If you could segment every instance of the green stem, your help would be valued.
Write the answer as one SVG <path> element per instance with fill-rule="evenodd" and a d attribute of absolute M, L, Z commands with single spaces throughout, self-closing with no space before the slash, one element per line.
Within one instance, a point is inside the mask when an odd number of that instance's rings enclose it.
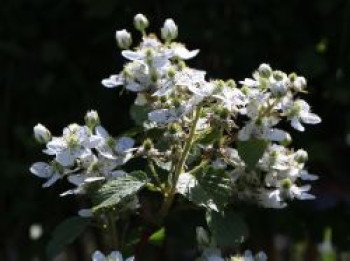
<path fill-rule="evenodd" d="M 107 215 L 107 227 L 109 234 L 109 247 L 111 250 L 120 248 L 119 247 L 119 242 L 117 233 L 118 233 L 116 225 L 114 218 L 113 212 L 108 212 Z"/>
<path fill-rule="evenodd" d="M 195 116 L 190 131 L 189 136 L 185 144 L 184 149 L 180 157 L 179 161 L 175 167 L 175 172 L 172 178 L 171 187 L 169 192 L 166 196 L 164 202 L 160 211 L 161 215 L 161 217 L 164 217 L 168 212 L 173 202 L 175 196 L 176 190 L 176 185 L 180 175 L 182 172 L 187 158 L 192 145 L 192 144 L 195 134 L 197 123 L 200 117 L 201 107 L 197 107 L 195 112 Z"/>
<path fill-rule="evenodd" d="M 159 178 L 159 176 L 154 166 L 153 162 L 149 159 L 148 160 L 148 166 L 159 188 L 163 188 L 161 186 L 161 182 Z"/>

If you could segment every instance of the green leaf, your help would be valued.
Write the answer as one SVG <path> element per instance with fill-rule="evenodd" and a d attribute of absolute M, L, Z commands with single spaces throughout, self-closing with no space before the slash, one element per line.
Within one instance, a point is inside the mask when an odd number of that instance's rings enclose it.
<path fill-rule="evenodd" d="M 223 213 L 224 214 L 212 211 L 209 211 L 207 220 L 209 228 L 215 241 L 219 247 L 227 247 L 232 246 L 234 247 L 240 245 L 248 237 L 249 233 L 248 228 L 246 224 L 242 218 L 232 210 L 228 210 Z"/>
<path fill-rule="evenodd" d="M 134 105 L 131 106 L 130 111 L 130 115 L 133 120 L 134 120 L 135 124 L 139 126 L 143 126 L 144 122 L 148 120 L 148 114 L 150 111 L 150 107 L 146 105 L 147 106 L 139 106 L 134 104 Z"/>
<path fill-rule="evenodd" d="M 86 218 L 76 217 L 72 217 L 67 219 L 58 225 L 53 232 L 52 237 L 48 244 L 46 248 L 46 253 L 49 260 L 53 259 L 57 255 L 69 244 L 71 244 L 86 228 L 90 224 L 90 220 Z"/>
<path fill-rule="evenodd" d="M 256 164 L 262 156 L 268 144 L 269 143 L 265 140 L 257 139 L 250 139 L 246 141 L 238 141 L 237 144 L 237 149 L 240 156 L 244 161 L 249 169 L 250 169 L 254 168 Z"/>
<path fill-rule="evenodd" d="M 132 177 L 141 182 L 142 182 L 146 183 L 148 180 L 147 174 L 144 171 L 138 170 L 137 171 L 133 171 L 128 174 L 128 176 Z"/>
<path fill-rule="evenodd" d="M 228 202 L 232 191 L 232 185 L 230 179 L 226 174 L 224 170 L 213 169 L 212 167 L 208 167 L 203 171 L 202 175 L 198 176 L 196 184 L 192 188 L 188 188 L 188 192 L 184 194 L 189 200 L 200 206 L 204 206 L 208 209 L 211 209 L 217 211 L 224 208 Z"/>
<path fill-rule="evenodd" d="M 210 131 L 202 135 L 202 136 L 198 141 L 198 143 L 203 144 L 213 144 L 214 142 L 215 141 L 221 137 L 220 132 L 220 128 L 216 127 L 212 127 Z"/>
<path fill-rule="evenodd" d="M 158 230 L 149 237 L 149 242 L 155 245 L 160 246 L 162 245 L 165 239 L 166 233 L 165 234 L 165 229 L 163 226 L 162 228 Z"/>
<path fill-rule="evenodd" d="M 93 207 L 93 213 L 102 209 L 112 207 L 120 203 L 122 203 L 128 200 L 138 192 L 146 183 L 145 181 L 129 175 L 124 177 L 120 177 L 110 181 L 105 184 L 96 192 L 95 199 L 98 205 Z M 138 175 L 141 173 L 137 171 Z"/>

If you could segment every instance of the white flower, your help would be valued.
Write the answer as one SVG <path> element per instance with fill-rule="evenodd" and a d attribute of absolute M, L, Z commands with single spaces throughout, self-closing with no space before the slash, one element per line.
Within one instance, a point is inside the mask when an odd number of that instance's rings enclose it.
<path fill-rule="evenodd" d="M 136 29 L 142 32 L 149 26 L 149 22 L 147 18 L 142 14 L 137 14 L 134 18 L 134 25 Z"/>
<path fill-rule="evenodd" d="M 178 33 L 178 28 L 173 19 L 166 19 L 162 28 L 161 29 L 161 33 L 162 39 L 169 41 L 174 39 L 177 37 Z"/>
<path fill-rule="evenodd" d="M 293 103 L 288 103 L 286 113 L 291 121 L 291 126 L 297 130 L 302 131 L 306 130 L 305 129 L 303 125 L 300 123 L 311 124 L 317 124 L 321 122 L 321 118 L 317 115 L 313 113 L 310 112 L 310 107 L 306 101 L 300 99 L 298 100 L 297 100 Z"/>
<path fill-rule="evenodd" d="M 43 125 L 39 123 L 34 127 L 34 136 L 37 141 L 41 143 L 46 143 L 50 141 L 51 139 L 51 134 L 49 130 Z"/>
<path fill-rule="evenodd" d="M 61 177 L 60 173 L 58 169 L 59 167 L 54 164 L 52 165 L 49 164 L 44 162 L 35 162 L 30 168 L 30 172 L 38 177 L 47 179 L 47 180 L 43 185 L 43 187 L 49 187 L 54 184 L 57 180 L 61 178 Z"/>
<path fill-rule="evenodd" d="M 51 141 L 47 143 L 47 148 L 44 152 L 49 155 L 56 155 L 57 162 L 64 166 L 73 166 L 75 159 L 76 159 L 84 154 L 89 154 L 91 148 L 95 148 L 101 141 L 101 138 L 95 135 L 91 135 L 89 128 L 85 126 L 80 126 L 76 124 L 72 124 L 65 128 L 64 128 L 62 137 L 54 137 Z"/>
<path fill-rule="evenodd" d="M 127 31 L 124 29 L 122 30 L 116 31 L 116 38 L 118 45 L 121 49 L 128 49 L 130 46 L 132 42 L 131 34 Z"/>
<path fill-rule="evenodd" d="M 97 251 L 94 252 L 92 256 L 92 261 L 122 261 L 124 260 L 122 255 L 119 251 L 113 251 L 107 256 L 104 255 L 104 254 L 97 250 Z M 134 259 L 134 257 L 130 257 L 126 259 L 125 260 L 126 261 L 133 261 Z"/>
<path fill-rule="evenodd" d="M 239 131 L 238 135 L 238 139 L 242 141 L 244 141 L 248 140 L 253 137 L 255 138 L 268 140 L 275 141 L 282 141 L 288 138 L 288 133 L 282 130 L 275 128 L 271 128 L 268 122 L 265 117 L 264 119 L 266 119 L 259 124 L 258 124 L 254 121 L 249 122 Z"/>
<path fill-rule="evenodd" d="M 97 126 L 95 129 L 96 135 L 100 137 L 102 141 L 96 147 L 96 149 L 100 154 L 108 159 L 115 160 L 115 166 L 122 165 L 128 161 L 132 156 L 133 147 L 135 142 L 132 138 L 126 137 L 122 137 L 117 140 L 110 136 L 106 130 L 101 126 Z"/>

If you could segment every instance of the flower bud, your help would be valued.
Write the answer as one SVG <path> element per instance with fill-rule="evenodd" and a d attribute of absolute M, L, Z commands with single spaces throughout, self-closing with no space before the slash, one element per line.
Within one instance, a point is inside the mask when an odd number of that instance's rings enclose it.
<path fill-rule="evenodd" d="M 305 150 L 301 149 L 300 149 L 296 151 L 294 155 L 294 159 L 299 163 L 305 163 L 308 159 L 308 154 Z"/>
<path fill-rule="evenodd" d="M 293 85 L 293 87 L 295 91 L 299 92 L 306 88 L 307 83 L 305 78 L 303 77 L 298 77 L 294 80 Z"/>
<path fill-rule="evenodd" d="M 137 14 L 134 18 L 134 25 L 136 29 L 142 32 L 144 32 L 145 29 L 149 26 L 149 22 L 147 18 L 142 14 Z"/>
<path fill-rule="evenodd" d="M 51 140 L 51 134 L 49 130 L 46 127 L 39 123 L 34 128 L 34 136 L 36 140 L 40 143 L 46 143 Z"/>
<path fill-rule="evenodd" d="M 84 118 L 86 126 L 87 126 L 91 129 L 92 129 L 98 125 L 100 125 L 100 120 L 97 112 L 93 110 L 87 112 Z"/>
<path fill-rule="evenodd" d="M 161 33 L 162 39 L 169 41 L 174 39 L 177 38 L 178 32 L 178 28 L 173 19 L 166 19 L 162 28 L 161 29 Z"/>
<path fill-rule="evenodd" d="M 271 76 L 272 70 L 270 66 L 270 65 L 264 63 L 260 65 L 258 69 L 259 75 L 264 78 L 269 78 Z"/>
<path fill-rule="evenodd" d="M 287 93 L 287 89 L 288 91 L 286 84 L 284 82 L 280 81 L 276 82 L 271 85 L 271 94 L 272 92 L 273 96 L 278 97 L 282 97 L 286 95 Z"/>
<path fill-rule="evenodd" d="M 289 190 L 293 184 L 291 180 L 292 179 L 286 178 L 282 180 L 281 183 L 281 187 L 284 189 Z"/>
<path fill-rule="evenodd" d="M 292 140 L 292 138 L 290 134 L 288 133 L 286 133 L 286 136 L 284 140 L 283 138 L 283 140 L 279 142 L 282 146 L 289 146 L 291 144 Z"/>
<path fill-rule="evenodd" d="M 152 140 L 148 138 L 149 139 L 146 139 L 143 143 L 143 149 L 146 151 L 150 151 L 153 147 L 154 146 Z"/>
<path fill-rule="evenodd" d="M 119 47 L 119 48 L 124 49 L 128 49 L 131 45 L 132 41 L 131 34 L 127 31 L 124 29 L 122 30 L 116 31 L 116 37 L 117 43 Z"/>
<path fill-rule="evenodd" d="M 273 78 L 277 81 L 282 81 L 284 77 L 284 73 L 281 71 L 274 71 L 273 74 Z"/>

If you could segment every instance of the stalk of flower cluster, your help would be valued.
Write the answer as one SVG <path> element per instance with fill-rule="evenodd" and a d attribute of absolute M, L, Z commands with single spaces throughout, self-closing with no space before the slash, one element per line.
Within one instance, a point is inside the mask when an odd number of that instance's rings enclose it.
<path fill-rule="evenodd" d="M 201 109 L 201 107 L 197 107 L 195 113 L 194 119 L 190 130 L 189 136 L 185 144 L 184 149 L 180 157 L 180 159 L 175 167 L 175 171 L 173 176 L 172 178 L 171 187 L 169 192 L 166 196 L 160 212 L 161 217 L 164 217 L 168 212 L 173 202 L 176 191 L 176 186 L 180 175 L 183 171 L 184 165 L 188 156 L 195 134 L 197 123 L 200 117 Z"/>

